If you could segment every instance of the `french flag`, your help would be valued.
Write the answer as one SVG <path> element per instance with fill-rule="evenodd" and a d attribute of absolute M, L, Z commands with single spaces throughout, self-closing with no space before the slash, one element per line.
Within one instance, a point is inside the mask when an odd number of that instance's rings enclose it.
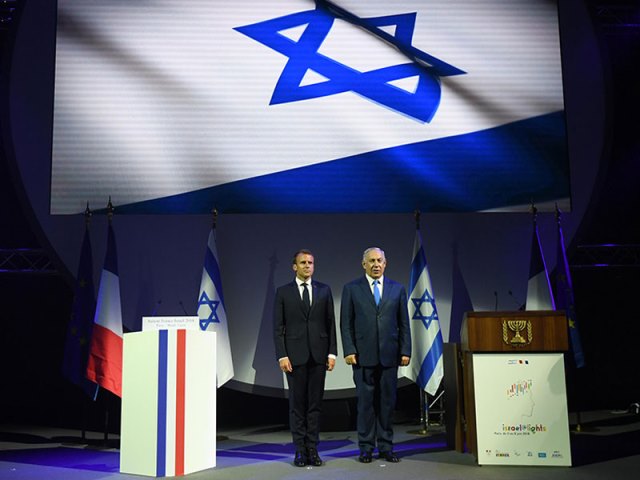
<path fill-rule="evenodd" d="M 86 374 L 87 378 L 121 398 L 122 394 L 123 330 L 121 301 L 115 236 L 111 223 L 109 221 L 107 245 L 104 267 L 101 274 L 91 342 Z"/>

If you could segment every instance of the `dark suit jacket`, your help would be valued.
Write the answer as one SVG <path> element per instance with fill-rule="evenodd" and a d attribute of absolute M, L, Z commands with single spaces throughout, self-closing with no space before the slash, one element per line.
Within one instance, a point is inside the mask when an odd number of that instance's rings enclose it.
<path fill-rule="evenodd" d="M 331 290 L 328 285 L 312 280 L 312 304 L 307 318 L 297 285 L 295 281 L 280 287 L 276 290 L 274 320 L 274 335 L 277 359 L 288 357 L 293 365 L 300 365 L 306 363 L 310 357 L 317 363 L 326 363 L 329 354 L 337 355 L 336 334 L 334 306 Z"/>
<path fill-rule="evenodd" d="M 341 304 L 341 333 L 344 356 L 356 354 L 359 365 L 364 367 L 379 365 L 387 367 L 399 365 L 400 356 L 411 356 L 411 340 L 407 306 L 407 297 L 405 289 L 401 284 L 384 277 L 382 297 L 379 306 L 376 305 L 366 277 L 362 277 L 345 285 L 342 295 Z"/>

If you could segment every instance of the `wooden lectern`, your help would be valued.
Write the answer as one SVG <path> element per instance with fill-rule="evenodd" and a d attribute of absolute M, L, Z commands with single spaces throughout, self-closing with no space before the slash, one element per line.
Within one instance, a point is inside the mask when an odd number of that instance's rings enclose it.
<path fill-rule="evenodd" d="M 461 353 L 463 408 L 466 447 L 479 463 L 501 464 L 564 465 L 570 464 L 570 451 L 566 452 L 564 446 L 568 446 L 568 419 L 566 427 L 566 437 L 562 424 L 566 414 L 566 388 L 564 382 L 564 368 L 562 352 L 568 351 L 568 335 L 565 311 L 510 311 L 506 312 L 467 312 L 463 321 L 461 336 Z M 483 441 L 479 453 L 478 424 L 480 409 L 486 417 L 498 416 L 490 424 L 487 443 Z M 494 412 L 495 409 L 510 407 L 526 397 L 532 406 L 524 412 L 509 416 Z M 523 440 L 551 439 L 552 433 L 559 446 L 548 452 L 544 447 L 516 446 Z M 551 421 L 548 417 L 550 411 L 558 411 L 563 416 L 557 421 Z M 484 400 L 479 400 L 477 390 L 488 385 Z M 488 358 L 505 366 L 497 368 L 485 364 Z M 553 357 L 553 367 L 541 367 L 548 357 Z M 485 371 L 480 379 L 479 370 L 481 361 L 484 369 L 489 368 L 489 372 Z M 555 433 L 556 423 L 561 425 L 560 434 Z M 539 368 L 547 368 L 553 372 L 540 372 Z M 555 443 L 545 440 L 549 446 Z M 534 463 L 517 463 L 526 461 Z"/>

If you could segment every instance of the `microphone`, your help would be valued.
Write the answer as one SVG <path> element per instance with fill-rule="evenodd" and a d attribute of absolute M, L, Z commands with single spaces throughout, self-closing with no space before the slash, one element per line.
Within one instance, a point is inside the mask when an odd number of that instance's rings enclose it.
<path fill-rule="evenodd" d="M 155 316 L 158 310 L 158 309 L 162 302 L 162 299 L 158 299 L 154 308 L 150 316 Z"/>
<path fill-rule="evenodd" d="M 511 290 L 509 290 L 508 293 L 510 297 L 511 297 L 518 307 L 518 310 L 521 311 L 525 309 L 525 304 L 521 303 L 516 299 Z"/>
<path fill-rule="evenodd" d="M 179 302 L 178 302 L 182 310 L 185 315 L 185 316 L 189 316 L 186 310 L 182 301 L 183 300 L 179 300 Z"/>
<path fill-rule="evenodd" d="M 494 291 L 495 301 L 495 306 L 494 310 L 497 311 L 498 311 L 498 292 L 496 291 Z"/>

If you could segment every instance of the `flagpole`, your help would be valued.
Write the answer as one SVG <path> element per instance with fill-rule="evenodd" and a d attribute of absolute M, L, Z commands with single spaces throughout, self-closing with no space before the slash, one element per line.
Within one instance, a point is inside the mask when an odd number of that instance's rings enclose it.
<path fill-rule="evenodd" d="M 419 391 L 420 399 L 419 403 L 420 405 L 420 430 L 418 430 L 417 434 L 422 435 L 428 435 L 429 411 L 428 399 L 428 395 L 423 389 L 419 387 Z M 414 210 L 414 217 L 415 221 L 416 231 L 420 231 L 420 217 L 421 213 L 419 209 Z"/>
<path fill-rule="evenodd" d="M 108 448 L 108 444 L 109 438 L 108 439 L 109 417 L 109 407 L 110 403 L 109 399 L 110 395 L 110 392 L 107 392 L 106 398 L 103 394 L 104 418 L 103 447 L 104 448 Z M 110 195 L 108 199 L 107 210 L 107 216 L 109 228 L 112 224 L 114 209 Z"/>
<path fill-rule="evenodd" d="M 111 224 L 113 219 L 114 212 L 114 208 L 112 202 L 111 197 L 110 195 L 108 199 L 107 210 L 107 215 L 108 223 Z"/>
<path fill-rule="evenodd" d="M 211 211 L 212 217 L 212 231 L 215 237 L 215 233 L 217 225 L 218 212 L 217 208 L 214 207 Z M 216 440 L 219 441 L 223 441 L 228 439 L 228 436 L 220 434 L 216 434 Z"/>
<path fill-rule="evenodd" d="M 83 413 L 82 417 L 81 438 L 82 442 L 86 443 L 87 439 L 86 434 L 87 430 L 88 408 L 88 398 L 84 396 L 83 403 Z M 89 202 L 87 202 L 85 212 L 84 210 L 85 228 L 88 233 L 90 226 L 92 214 L 91 210 L 89 206 Z M 95 395 L 93 400 L 95 401 L 99 388 L 97 385 Z"/>
<path fill-rule="evenodd" d="M 558 232 L 558 241 L 560 242 L 564 240 L 561 234 L 561 218 L 562 214 L 556 202 L 555 207 L 555 213 Z M 576 404 L 576 423 L 574 433 L 582 433 L 581 416 L 580 408 L 577 401 Z M 578 368 L 572 370 L 575 371 L 575 382 L 572 386 L 573 388 L 572 394 L 580 390 L 581 383 L 580 380 L 581 376 Z M 556 265 L 557 275 L 563 274 L 560 268 L 565 269 L 564 258 L 557 258 Z M 564 245 L 562 245 L 562 246 L 564 250 Z M 560 266 L 562 261 L 562 267 Z"/>

